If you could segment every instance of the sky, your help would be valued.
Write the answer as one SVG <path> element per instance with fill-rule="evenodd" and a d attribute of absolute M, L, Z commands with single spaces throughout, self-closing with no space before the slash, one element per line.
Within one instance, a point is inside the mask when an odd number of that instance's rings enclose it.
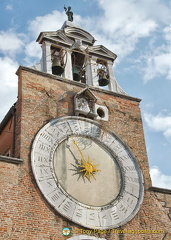
<path fill-rule="evenodd" d="M 103 45 L 112 51 L 118 56 L 114 65 L 114 74 L 119 84 L 127 94 L 142 99 L 140 105 L 143 121 L 144 131 L 149 162 L 153 186 L 171 189 L 171 85 L 171 0 L 87 0 L 28 0 L 1 0 L 0 15 L 0 122 L 13 104 L 17 99 L 17 77 L 15 73 L 20 65 L 27 66 L 31 66 L 39 62 L 41 57 L 41 46 L 35 41 L 41 31 L 55 31 L 61 28 L 67 17 L 64 11 L 64 3 L 66 7 L 71 6 L 74 13 L 74 23 L 78 24 L 85 30 L 92 34 L 96 40 L 96 45 Z"/>

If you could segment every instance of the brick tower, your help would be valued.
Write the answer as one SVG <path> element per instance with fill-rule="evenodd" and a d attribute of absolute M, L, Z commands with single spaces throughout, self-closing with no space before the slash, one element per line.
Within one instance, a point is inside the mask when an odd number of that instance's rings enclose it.
<path fill-rule="evenodd" d="M 52 32 L 41 32 L 37 40 L 42 48 L 42 57 L 40 63 L 30 68 L 22 66 L 17 70 L 18 80 L 18 100 L 8 113 L 0 125 L 1 179 L 2 198 L 1 211 L 1 226 L 0 233 L 3 239 L 26 239 L 35 240 L 51 239 L 55 240 L 68 239 L 72 240 L 123 239 L 170 239 L 171 224 L 169 214 L 170 199 L 170 190 L 153 188 L 151 183 L 140 109 L 139 107 L 140 99 L 130 96 L 122 90 L 115 79 L 113 71 L 113 64 L 117 56 L 103 45 L 95 45 L 95 40 L 92 35 L 71 21 L 66 21 L 60 30 Z"/>

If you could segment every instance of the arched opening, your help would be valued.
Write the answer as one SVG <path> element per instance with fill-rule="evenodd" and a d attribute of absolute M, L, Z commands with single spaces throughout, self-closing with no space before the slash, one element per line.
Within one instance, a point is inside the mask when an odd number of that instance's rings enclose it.
<path fill-rule="evenodd" d="M 86 78 L 85 63 L 85 54 L 84 54 L 79 51 L 75 49 L 72 53 L 71 57 L 72 59 L 72 64 L 73 76 L 73 80 L 76 81 L 84 83 L 86 82 Z"/>
<path fill-rule="evenodd" d="M 99 86 L 103 87 L 108 85 L 109 83 L 109 76 L 108 72 L 107 63 L 105 60 L 98 59 L 97 62 L 97 73 L 99 78 L 98 83 L 99 81 Z"/>
<path fill-rule="evenodd" d="M 52 74 L 59 76 L 61 76 L 63 74 L 65 67 L 66 64 L 64 62 L 65 53 L 63 49 L 58 47 L 51 46 L 51 53 L 52 69 Z"/>

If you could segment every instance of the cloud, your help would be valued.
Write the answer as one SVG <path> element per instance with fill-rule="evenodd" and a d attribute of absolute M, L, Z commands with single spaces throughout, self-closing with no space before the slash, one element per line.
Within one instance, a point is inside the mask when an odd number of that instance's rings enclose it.
<path fill-rule="evenodd" d="M 116 37 L 119 35 L 125 36 L 140 37 L 148 36 L 151 31 L 155 30 L 157 25 L 155 21 L 147 15 L 145 4 L 142 4 L 138 2 L 133 1 L 126 1 L 114 0 L 116 1 L 109 0 L 105 1 L 103 0 L 99 0 L 99 2 L 104 11 L 104 15 L 101 19 L 99 26 L 104 29 L 105 32 L 111 33 L 115 32 L 116 33 Z M 140 7 L 141 4 L 141 9 Z"/>
<path fill-rule="evenodd" d="M 139 39 L 149 36 L 152 32 L 156 30 L 158 25 L 157 21 L 146 14 L 146 5 L 142 2 L 129 1 L 111 0 L 99 0 L 99 5 L 103 11 L 100 17 L 92 25 L 92 31 L 94 32 L 98 30 L 99 34 L 109 42 L 110 38 L 110 49 L 118 55 L 120 59 L 133 52 Z"/>
<path fill-rule="evenodd" d="M 144 119 L 150 129 L 157 132 L 162 132 L 165 137 L 167 138 L 171 137 L 171 114 L 165 115 L 164 115 L 160 113 L 156 115 L 153 115 L 148 113 L 144 113 Z"/>
<path fill-rule="evenodd" d="M 60 12 L 56 10 L 51 13 L 43 16 L 39 16 L 37 17 L 33 20 L 28 23 L 28 29 L 30 33 L 31 33 L 34 38 L 37 38 L 40 32 L 53 31 L 55 31 L 61 28 L 63 24 L 66 19 L 66 14 L 64 12 Z"/>
<path fill-rule="evenodd" d="M 117 54 L 120 61 L 135 51 L 135 49 L 139 51 L 139 64 L 133 60 L 132 62 L 138 70 L 143 72 L 145 82 L 159 76 L 163 76 L 171 81 L 171 66 L 170 62 L 171 56 L 171 52 L 170 48 L 171 44 L 171 30 L 168 24 L 171 20 L 170 12 L 167 3 L 163 4 L 158 0 L 143 0 L 138 1 L 132 0 L 128 1 L 116 0 L 97 0 L 102 11 L 100 16 L 97 19 L 93 18 L 91 25 L 89 20 L 90 31 L 97 39 L 104 40 L 96 42 L 104 45 Z M 142 44 L 138 50 L 137 47 L 141 39 Z M 163 35 L 159 37 L 159 33 L 163 31 Z M 154 43 L 150 46 L 149 44 L 149 40 Z M 161 38 L 161 43 L 159 43 L 159 38 Z M 148 44 L 144 41 L 148 40 Z"/>
<path fill-rule="evenodd" d="M 147 67 L 145 71 L 145 75 L 144 77 L 145 81 L 147 81 L 154 78 L 159 76 L 163 76 L 167 78 L 169 80 L 171 80 L 171 63 L 170 65 L 171 57 L 171 53 L 161 53 L 160 55 L 152 56 L 148 56 L 147 63 Z"/>
<path fill-rule="evenodd" d="M 41 57 L 41 51 L 42 51 L 40 46 L 39 43 L 36 42 L 37 37 L 39 36 L 40 32 L 56 31 L 60 29 L 64 23 L 66 19 L 66 15 L 65 12 L 60 12 L 56 10 L 51 13 L 47 14 L 43 16 L 38 16 L 33 20 L 28 22 L 28 30 L 30 34 L 31 39 L 35 39 L 32 41 L 28 42 L 25 48 L 25 53 L 26 57 L 24 59 L 25 63 L 30 66 L 31 65 L 32 65 L 39 61 Z"/>
<path fill-rule="evenodd" d="M 25 64 L 28 64 L 26 65 L 31 66 L 37 63 L 38 62 L 40 62 L 42 50 L 40 46 L 37 42 L 33 41 L 29 43 L 28 43 L 25 48 L 25 53 L 26 57 L 24 58 Z"/>
<path fill-rule="evenodd" d="M 15 73 L 18 67 L 18 63 L 15 61 L 7 57 L 3 58 L 0 58 L 0 67 L 1 65 L 0 72 L 0 77 L 1 75 L 0 82 L 0 101 L 2 104 L 1 103 L 0 114 L 0 121 L 1 121 L 3 117 L 4 117 L 8 110 L 14 103 L 16 101 L 17 93 L 17 77 Z"/>
<path fill-rule="evenodd" d="M 162 76 L 169 80 L 171 80 L 171 63 L 170 65 L 171 57 L 171 25 L 166 27 L 165 27 L 162 32 L 162 45 L 157 46 L 156 42 L 154 41 L 151 45 L 149 50 L 148 48 L 148 51 L 145 56 L 144 59 L 146 63 L 146 67 L 144 69 L 144 78 L 145 82 L 146 82 L 156 77 L 160 77 Z"/>
<path fill-rule="evenodd" d="M 11 4 L 7 4 L 9 5 L 6 5 L 6 10 L 13 10 L 13 6 Z"/>
<path fill-rule="evenodd" d="M 121 60 L 134 51 L 139 40 L 147 37 L 157 30 L 159 22 L 163 20 L 162 15 L 159 10 L 162 8 L 165 13 L 165 17 L 169 18 L 170 14 L 166 6 L 162 4 L 157 0 L 150 2 L 150 5 L 153 6 L 159 15 L 153 14 L 153 16 L 149 10 L 149 0 L 135 2 L 134 0 L 127 1 L 115 0 L 97 0 L 98 4 L 102 11 L 100 15 L 91 17 L 82 17 L 74 13 L 74 22 L 80 24 L 83 28 L 91 33 L 97 40 L 96 44 L 102 44 L 118 55 L 119 60 Z M 55 31 L 60 29 L 66 19 L 66 15 L 65 12 L 53 11 L 54 12 L 45 15 L 36 17 L 36 18 L 28 23 L 28 29 L 32 36 L 32 37 L 37 38 L 39 33 L 43 31 Z M 147 79 L 149 75 L 147 72 Z"/>
<path fill-rule="evenodd" d="M 16 33 L 11 29 L 7 30 L 9 31 L 0 31 L 0 52 L 5 55 L 9 56 L 13 56 L 17 53 L 19 53 L 21 52 L 24 45 L 24 40 L 23 42 L 24 34 L 20 34 Z"/>
<path fill-rule="evenodd" d="M 28 44 L 27 45 L 25 49 L 25 54 L 29 57 L 40 57 L 41 50 L 40 46 L 37 42 L 33 41 Z"/>
<path fill-rule="evenodd" d="M 153 166 L 150 170 L 150 174 L 152 179 L 152 184 L 153 186 L 162 188 L 171 189 L 171 176 L 164 175 L 157 166 Z"/>

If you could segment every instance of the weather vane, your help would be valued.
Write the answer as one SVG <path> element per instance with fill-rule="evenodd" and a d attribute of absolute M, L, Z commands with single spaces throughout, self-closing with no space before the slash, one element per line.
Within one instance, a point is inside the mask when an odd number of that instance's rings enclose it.
<path fill-rule="evenodd" d="M 71 21 L 72 23 L 73 19 L 73 11 L 72 13 L 71 8 L 69 5 L 68 10 L 65 6 L 64 4 L 64 9 L 66 13 L 66 14 L 68 17 L 68 21 Z"/>

